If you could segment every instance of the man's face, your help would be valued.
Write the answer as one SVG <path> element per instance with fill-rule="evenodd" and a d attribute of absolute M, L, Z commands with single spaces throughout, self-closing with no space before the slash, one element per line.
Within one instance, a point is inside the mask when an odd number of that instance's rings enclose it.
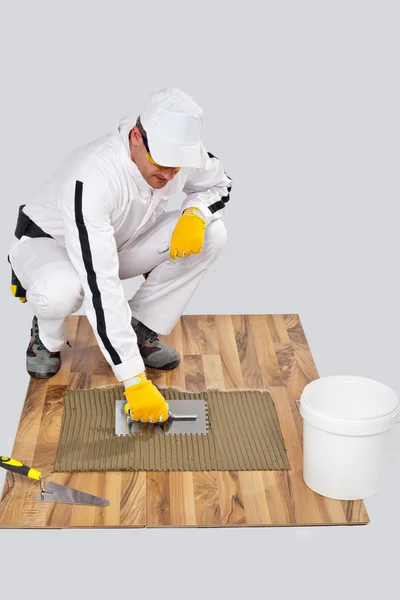
<path fill-rule="evenodd" d="M 143 177 L 152 188 L 157 189 L 162 189 L 168 182 L 174 178 L 177 172 L 176 168 L 170 167 L 171 168 L 153 165 L 147 156 L 147 151 L 141 135 L 138 129 L 134 127 L 130 134 L 130 138 L 131 158 L 135 163 Z"/>

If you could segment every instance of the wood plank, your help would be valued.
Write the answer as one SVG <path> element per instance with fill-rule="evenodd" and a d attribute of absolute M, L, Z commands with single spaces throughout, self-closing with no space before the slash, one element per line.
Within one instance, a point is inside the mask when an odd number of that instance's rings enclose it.
<path fill-rule="evenodd" d="M 319 375 L 309 346 L 299 317 L 298 315 L 284 315 L 283 317 L 293 351 L 294 357 L 300 370 L 308 383 L 320 377 Z"/>
<path fill-rule="evenodd" d="M 244 388 L 244 384 L 240 361 L 237 349 L 234 327 L 230 315 L 221 315 L 216 318 L 217 333 L 219 348 L 219 352 L 221 359 L 225 384 L 226 389 Z"/>
<path fill-rule="evenodd" d="M 205 389 L 205 384 L 204 369 L 203 360 L 201 355 L 187 355 L 187 353 L 184 357 L 185 363 L 184 367 L 185 379 L 185 388 L 190 391 L 201 391 Z"/>
<path fill-rule="evenodd" d="M 262 389 L 266 384 L 259 362 L 258 357 L 253 341 L 250 330 L 250 318 L 246 315 L 234 315 L 231 318 L 240 365 L 244 387 Z"/>
<path fill-rule="evenodd" d="M 238 473 L 234 471 L 220 472 L 216 472 L 216 480 L 218 488 L 218 497 L 219 511 L 221 524 L 226 526 L 237 525 L 246 525 L 246 519 L 241 488 Z M 225 389 L 225 383 L 222 363 L 221 358 L 219 355 L 203 355 L 204 375 L 207 387 L 221 389 Z"/>
<path fill-rule="evenodd" d="M 266 497 L 262 472 L 254 471 L 241 471 L 239 474 L 239 479 L 241 486 L 243 498 L 243 504 L 246 517 L 246 523 L 248 526 L 253 525 L 267 525 L 272 524 L 271 514 L 269 508 Z"/>
<path fill-rule="evenodd" d="M 287 331 L 286 324 L 285 320 L 283 315 L 279 314 L 272 314 L 270 315 L 266 315 L 266 319 L 274 346 L 275 347 L 282 345 L 290 345 L 290 339 Z"/>
<path fill-rule="evenodd" d="M 166 376 L 165 385 L 179 388 L 180 389 L 185 389 L 185 383 L 184 360 L 183 356 L 184 352 L 183 343 L 182 321 L 180 319 L 168 336 L 160 336 L 160 338 L 163 342 L 168 344 L 179 352 L 181 357 L 181 363 L 175 368 L 166 372 Z"/>
<path fill-rule="evenodd" d="M 170 503 L 169 478 L 170 474 L 166 472 L 149 472 L 147 475 L 147 492 L 146 515 L 146 522 L 147 526 L 167 526 L 171 524 Z"/>
<path fill-rule="evenodd" d="M 225 389 L 225 382 L 222 362 L 221 358 L 219 354 L 215 355 L 203 355 L 203 363 L 204 379 L 206 388 Z"/>
<path fill-rule="evenodd" d="M 242 490 L 238 472 L 234 471 L 221 471 L 216 473 L 216 478 L 218 489 L 218 498 L 220 518 L 221 524 L 226 526 L 231 525 L 246 525 L 247 522 Z"/>
<path fill-rule="evenodd" d="M 110 503 L 107 507 L 97 507 L 95 513 L 95 527 L 118 527 L 120 523 L 120 511 L 121 509 L 120 502 L 122 483 L 122 472 L 101 472 L 99 473 L 90 473 L 91 476 L 97 476 L 96 487 L 98 496 L 108 499 Z M 103 357 L 106 368 L 103 367 L 101 370 L 97 370 L 97 374 L 92 377 L 92 387 L 103 387 L 112 383 L 116 383 L 111 367 L 110 367 Z"/>
<path fill-rule="evenodd" d="M 72 527 L 94 527 L 96 523 L 96 514 L 99 510 L 99 507 L 87 505 L 72 505 L 71 516 L 69 526 Z M 74 486 L 70 487 L 98 496 L 99 473 L 88 473 L 80 472 L 74 474 Z"/>
<path fill-rule="evenodd" d="M 219 522 L 216 515 L 219 510 L 218 488 L 217 487 L 215 473 L 201 472 L 189 473 L 186 480 L 185 494 L 191 507 L 194 506 L 196 522 L 198 526 L 207 525 L 207 520 L 210 519 L 214 522 Z M 203 391 L 206 387 L 203 359 L 202 354 L 189 354 L 189 351 L 195 349 L 193 340 L 198 333 L 198 319 L 184 319 L 186 329 L 186 333 L 183 337 L 184 367 L 185 379 L 185 388 L 189 391 Z M 178 513 L 174 506 L 174 514 Z"/>
<path fill-rule="evenodd" d="M 184 525 L 187 521 L 189 525 L 192 519 L 190 506 L 193 502 L 193 497 L 189 498 L 191 493 L 193 496 L 191 474 L 190 472 L 186 478 L 183 473 L 146 473 L 146 480 L 147 499 L 146 508 L 146 526 L 153 527 L 175 525 Z M 186 389 L 185 376 L 185 361 L 184 352 L 187 351 L 189 345 L 194 343 L 191 336 L 191 332 L 181 319 L 168 336 L 159 336 L 162 341 L 179 351 L 182 363 L 174 370 L 161 372 L 154 369 L 147 369 L 147 376 L 157 385 L 161 387 L 171 386 Z M 170 477 L 172 477 L 171 490 L 170 486 Z"/>
<path fill-rule="evenodd" d="M 286 387 L 288 400 L 293 421 L 296 428 L 301 451 L 303 447 L 303 421 L 295 402 L 300 398 L 302 392 L 306 384 L 310 381 L 297 361 L 297 357 L 290 338 L 288 329 L 284 335 L 284 329 L 286 329 L 286 320 L 293 327 L 298 326 L 298 320 L 296 316 L 274 315 L 272 322 L 273 331 L 278 331 L 280 335 L 271 334 L 271 338 L 278 340 L 273 342 L 281 374 Z"/>
<path fill-rule="evenodd" d="M 295 500 L 292 489 L 290 473 L 286 471 L 262 471 L 262 477 L 268 509 L 271 520 L 271 524 L 287 525 L 296 523 L 295 512 Z"/>
<path fill-rule="evenodd" d="M 120 527 L 144 527 L 146 524 L 146 472 L 123 472 L 121 476 L 120 518 Z"/>
<path fill-rule="evenodd" d="M 90 372 L 91 360 L 91 355 L 90 348 L 96 343 L 93 331 L 86 317 L 82 316 L 78 316 L 77 319 L 78 319 L 76 335 L 73 351 L 73 356 L 70 369 L 72 373 L 75 372 L 83 373 Z"/>
<path fill-rule="evenodd" d="M 193 487 L 197 526 L 210 526 L 215 525 L 220 526 L 222 523 L 221 514 L 221 510 L 219 502 L 219 493 L 217 477 L 217 472 L 213 471 L 209 472 L 193 472 Z"/>
<path fill-rule="evenodd" d="M 193 482 L 193 477 L 191 472 L 170 472 L 169 477 L 170 507 L 170 526 L 197 526 Z"/>
<path fill-rule="evenodd" d="M 281 372 L 289 397 L 293 400 L 297 399 L 307 383 L 314 379 L 317 374 L 316 370 L 312 369 L 312 378 L 302 370 L 301 366 L 297 359 L 302 353 L 300 350 L 306 351 L 306 345 L 304 342 L 305 336 L 300 337 L 298 332 L 301 327 L 297 315 L 273 315 L 273 331 L 279 331 L 278 341 L 273 342 L 278 362 Z M 286 328 L 286 335 L 282 333 L 286 326 L 286 322 L 289 323 L 293 337 L 296 341 L 296 346 L 294 347 L 288 330 Z M 305 361 L 301 358 L 302 363 L 308 370 L 309 366 L 309 361 Z M 293 334 L 296 329 L 297 333 Z"/>
<path fill-rule="evenodd" d="M 200 333 L 201 347 L 203 356 L 219 354 L 219 348 L 217 331 L 216 326 L 216 319 L 214 315 L 198 315 L 198 325 Z"/>
<path fill-rule="evenodd" d="M 293 360 L 295 360 L 297 372 L 302 372 L 302 377 L 297 379 L 297 388 L 293 380 L 289 392 L 293 401 L 294 397 L 300 398 L 302 392 L 306 384 L 320 377 L 319 376 L 307 341 L 298 315 L 283 315 L 283 320 L 285 324 L 293 352 Z M 298 410 L 296 412 L 293 408 L 293 417 L 295 422 L 302 448 L 303 444 L 302 432 L 303 428 L 303 420 Z"/>
<path fill-rule="evenodd" d="M 341 501 L 341 504 L 346 515 L 346 519 L 349 524 L 368 523 L 370 520 L 363 500 L 356 500 L 354 501 Z"/>
<path fill-rule="evenodd" d="M 183 340 L 186 355 L 202 355 L 202 349 L 206 343 L 202 333 L 199 327 L 199 319 L 197 315 L 184 315 L 181 317 Z"/>
<path fill-rule="evenodd" d="M 88 357 L 89 365 L 89 371 L 92 377 L 100 377 L 107 381 L 115 379 L 111 367 L 103 355 L 98 345 L 88 346 L 87 351 L 89 355 Z"/>
<path fill-rule="evenodd" d="M 284 385 L 275 351 L 274 344 L 267 320 L 265 315 L 252 315 L 248 318 L 249 324 L 249 331 L 254 349 L 258 359 L 258 363 L 263 383 L 263 387 L 280 386 Z"/>

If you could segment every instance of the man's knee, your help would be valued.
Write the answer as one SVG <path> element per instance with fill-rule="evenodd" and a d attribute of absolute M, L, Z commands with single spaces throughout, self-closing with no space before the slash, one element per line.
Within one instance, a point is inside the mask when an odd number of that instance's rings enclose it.
<path fill-rule="evenodd" d="M 52 276 L 47 275 L 46 278 L 39 278 L 27 292 L 27 299 L 34 310 L 37 316 L 50 319 L 64 318 L 74 313 L 81 307 L 83 300 L 83 291 L 78 276 L 73 273 L 69 274 L 63 273 L 53 273 Z"/>
<path fill-rule="evenodd" d="M 227 232 L 226 227 L 224 223 L 220 218 L 211 222 L 206 229 L 204 248 L 206 251 L 211 253 L 216 256 L 217 256 L 221 253 L 225 246 L 227 241 Z"/>

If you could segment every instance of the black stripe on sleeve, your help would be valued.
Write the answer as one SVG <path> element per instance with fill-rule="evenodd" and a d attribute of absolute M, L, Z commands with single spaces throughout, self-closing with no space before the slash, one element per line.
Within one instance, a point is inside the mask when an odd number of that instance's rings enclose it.
<path fill-rule="evenodd" d="M 232 187 L 230 184 L 227 188 L 227 192 L 228 192 L 226 196 L 221 197 L 221 199 L 214 203 L 207 207 L 210 210 L 212 214 L 213 213 L 224 208 L 226 203 L 230 200 L 230 194 Z M 217 157 L 210 152 L 206 152 L 210 158 L 214 158 L 218 160 L 219 160 Z M 225 173 L 225 174 L 232 182 L 232 179 Z"/>
<path fill-rule="evenodd" d="M 120 356 L 111 343 L 108 337 L 106 330 L 105 318 L 100 291 L 98 287 L 96 274 L 93 266 L 92 255 L 89 240 L 88 232 L 84 221 L 82 208 L 83 198 L 83 183 L 80 181 L 76 181 L 75 194 L 75 220 L 78 230 L 82 256 L 86 271 L 88 284 L 92 294 L 92 301 L 96 316 L 97 326 L 97 330 L 100 337 L 111 358 L 114 365 L 122 364 Z"/>
<path fill-rule="evenodd" d="M 208 209 L 212 212 L 210 213 L 214 213 L 219 210 L 222 210 L 225 206 L 224 202 L 221 200 L 218 201 L 208 206 Z"/>

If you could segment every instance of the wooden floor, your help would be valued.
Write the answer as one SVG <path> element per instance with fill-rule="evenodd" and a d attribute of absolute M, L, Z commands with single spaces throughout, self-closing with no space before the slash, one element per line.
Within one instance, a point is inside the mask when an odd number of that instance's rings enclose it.
<path fill-rule="evenodd" d="M 68 347 L 62 352 L 63 364 L 58 374 L 47 382 L 31 379 L 20 421 L 12 456 L 41 471 L 47 479 L 108 498 L 111 504 L 104 508 L 35 502 L 33 498 L 39 491 L 39 484 L 24 477 L 7 473 L 0 509 L 0 527 L 47 528 L 92 527 L 243 526 L 345 525 L 369 523 L 369 519 L 363 501 L 335 501 L 311 492 L 302 479 L 302 420 L 295 403 L 307 383 L 319 377 L 298 315 L 191 315 L 182 317 L 170 335 L 160 337 L 181 351 L 182 361 L 179 367 L 170 372 L 148 371 L 148 375 L 156 384 L 180 386 L 190 391 L 201 391 L 207 387 L 232 388 L 269 388 L 274 399 L 292 470 L 288 471 L 238 472 L 186 472 L 164 473 L 128 472 L 52 474 L 62 416 L 62 390 L 67 386 L 72 389 L 94 387 L 116 382 L 111 370 L 100 352 L 86 317 L 74 316 L 68 320 L 69 338 L 72 348 Z"/>

